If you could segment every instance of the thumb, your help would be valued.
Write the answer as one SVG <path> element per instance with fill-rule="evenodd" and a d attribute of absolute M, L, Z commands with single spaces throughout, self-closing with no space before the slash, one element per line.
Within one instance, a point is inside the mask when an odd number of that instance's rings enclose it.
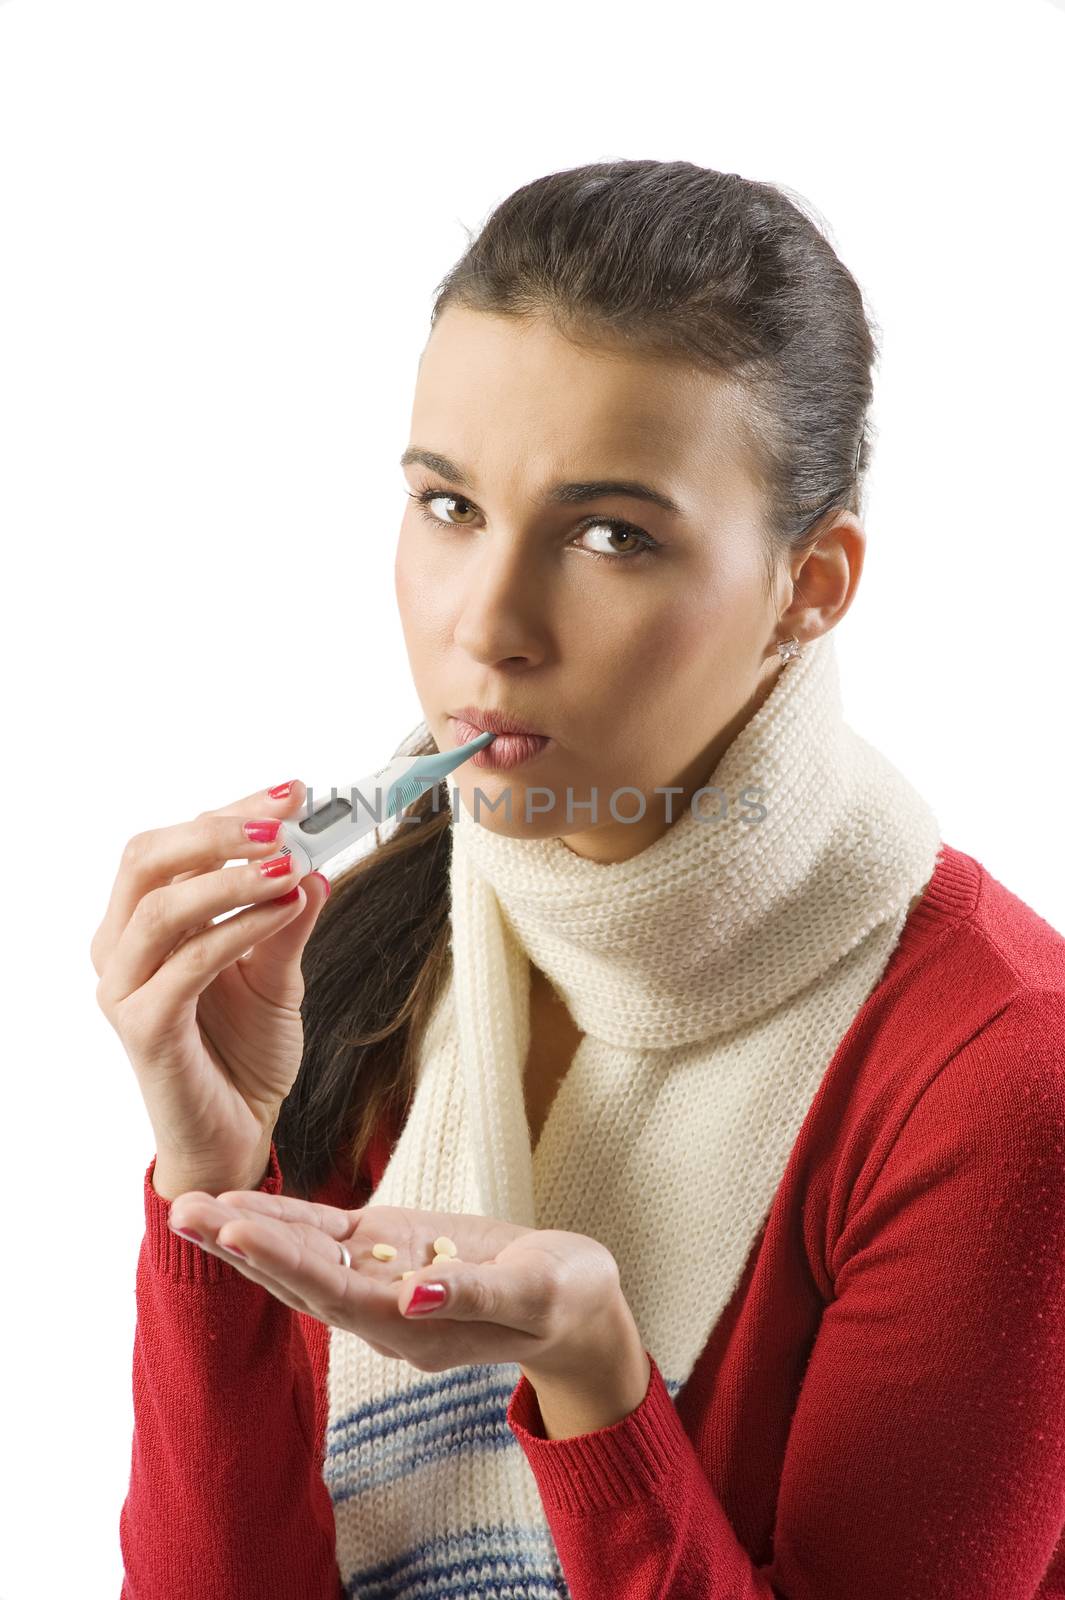
<path fill-rule="evenodd" d="M 537 1307 L 542 1310 L 542 1297 L 524 1276 L 495 1262 L 466 1263 L 456 1259 L 421 1269 L 416 1279 L 407 1280 L 403 1287 L 407 1292 L 405 1303 L 398 1303 L 401 1314 L 414 1318 L 434 1313 L 453 1320 L 491 1323 L 523 1332 L 533 1330 L 537 1312 L 531 1302 L 535 1298 Z"/>

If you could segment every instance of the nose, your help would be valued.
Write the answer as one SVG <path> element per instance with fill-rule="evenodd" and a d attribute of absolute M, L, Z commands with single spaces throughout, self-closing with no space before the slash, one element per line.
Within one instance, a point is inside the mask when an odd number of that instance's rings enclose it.
<path fill-rule="evenodd" d="M 545 653 L 545 597 L 542 583 L 532 570 L 529 558 L 516 548 L 508 551 L 500 545 L 492 550 L 482 549 L 472 561 L 460 593 L 459 608 L 453 631 L 454 641 L 474 659 L 488 665 L 519 660 L 531 665 L 542 661 Z"/>

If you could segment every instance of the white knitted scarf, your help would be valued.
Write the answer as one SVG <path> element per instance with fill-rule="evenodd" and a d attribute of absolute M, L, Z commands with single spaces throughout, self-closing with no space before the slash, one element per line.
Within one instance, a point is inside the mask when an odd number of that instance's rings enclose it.
<path fill-rule="evenodd" d="M 524 1225 L 581 1232 L 608 1246 L 618 1263 L 623 1293 L 673 1398 L 683 1385 L 734 1291 L 812 1100 L 845 1031 L 885 970 L 911 905 L 932 876 L 941 836 L 933 812 L 895 767 L 843 721 L 834 641 L 828 633 L 790 662 L 708 779 L 719 790 L 684 808 L 660 838 L 626 861 L 604 865 L 578 856 L 561 841 L 507 838 L 458 805 L 451 825 L 452 973 L 422 1042 L 415 1099 L 372 1203 L 498 1217 Z M 521 1370 L 516 1364 L 464 1366 L 433 1375 L 380 1355 L 353 1334 L 331 1328 L 325 1479 L 334 1505 L 338 1561 L 347 1595 L 363 1600 L 453 1600 L 457 1596 L 544 1600 L 569 1594 L 530 1466 L 504 1415 Z M 529 961 L 546 974 L 584 1034 L 532 1153 L 521 1080 L 529 1044 Z"/>

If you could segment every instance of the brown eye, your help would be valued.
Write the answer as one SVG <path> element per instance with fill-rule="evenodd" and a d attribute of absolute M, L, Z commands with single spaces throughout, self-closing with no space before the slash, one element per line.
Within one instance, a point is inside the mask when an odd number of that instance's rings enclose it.
<path fill-rule="evenodd" d="M 584 545 L 584 553 L 594 559 L 613 561 L 615 565 L 642 563 L 644 557 L 653 557 L 661 548 L 658 542 L 639 527 L 615 518 L 594 518 L 586 522 L 578 537 L 583 540 L 588 533 L 595 530 L 606 534 L 609 539 L 623 544 L 619 550 L 612 544 L 607 548 L 598 550 Z M 414 493 L 408 491 L 408 497 L 417 504 L 420 515 L 437 527 L 464 527 L 470 524 L 464 518 L 468 515 L 476 518 L 477 509 L 463 497 L 449 492 L 427 489 Z M 456 517 L 438 515 L 431 507 L 435 501 L 449 501 L 453 506 L 465 508 Z"/>
<path fill-rule="evenodd" d="M 616 522 L 604 521 L 587 525 L 582 531 L 582 538 L 592 533 L 598 534 L 613 542 L 597 550 L 593 548 L 589 549 L 589 553 L 599 555 L 612 555 L 629 557 L 647 547 L 647 536 L 642 534 L 637 530 Z"/>
<path fill-rule="evenodd" d="M 439 493 L 425 497 L 422 501 L 423 506 L 428 510 L 434 501 L 443 500 L 450 500 L 453 504 L 465 507 L 468 512 L 474 515 L 473 508 L 461 497 L 443 493 Z M 448 522 L 449 518 L 437 516 L 435 512 L 427 511 L 430 517 L 437 521 Z M 460 519 L 452 525 L 462 526 L 466 524 Z"/>

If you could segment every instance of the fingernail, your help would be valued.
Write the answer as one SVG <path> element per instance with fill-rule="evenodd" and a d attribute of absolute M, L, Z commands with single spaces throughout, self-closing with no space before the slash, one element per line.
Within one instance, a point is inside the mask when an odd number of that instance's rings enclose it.
<path fill-rule="evenodd" d="M 264 904 L 271 906 L 286 905 L 294 902 L 298 899 L 300 891 L 299 886 L 277 897 L 273 897 Z"/>
<path fill-rule="evenodd" d="M 229 1253 L 237 1256 L 246 1259 L 246 1252 L 234 1246 L 223 1246 L 221 1247 Z"/>
<path fill-rule="evenodd" d="M 177 1228 L 171 1230 L 184 1238 L 200 1244 L 204 1243 L 202 1237 L 194 1231 Z"/>
<path fill-rule="evenodd" d="M 289 781 L 268 790 L 269 797 L 276 799 L 284 799 L 289 797 L 293 785 L 296 780 L 289 780 Z"/>
<path fill-rule="evenodd" d="M 270 878 L 288 875 L 292 871 L 293 859 L 291 855 L 283 855 L 259 862 L 259 871 L 261 875 Z"/>
<path fill-rule="evenodd" d="M 281 825 L 281 820 L 247 821 L 243 826 L 243 830 L 247 838 L 253 842 L 271 842 L 276 839 Z"/>
<path fill-rule="evenodd" d="M 331 885 L 329 880 L 321 873 L 316 871 L 307 875 L 319 878 L 325 886 L 326 895 L 327 899 L 331 891 Z"/>
<path fill-rule="evenodd" d="M 422 1314 L 436 1309 L 446 1302 L 447 1292 L 446 1286 L 440 1283 L 423 1283 L 416 1286 L 405 1314 L 417 1313 Z"/>

